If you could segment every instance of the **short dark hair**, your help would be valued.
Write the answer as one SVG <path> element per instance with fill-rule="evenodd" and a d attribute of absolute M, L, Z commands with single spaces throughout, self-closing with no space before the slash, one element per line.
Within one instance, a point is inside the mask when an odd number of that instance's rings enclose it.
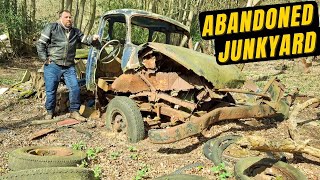
<path fill-rule="evenodd" d="M 63 12 L 70 13 L 70 14 L 72 13 L 68 10 L 62 10 L 60 11 L 59 12 L 59 17 L 61 17 Z"/>

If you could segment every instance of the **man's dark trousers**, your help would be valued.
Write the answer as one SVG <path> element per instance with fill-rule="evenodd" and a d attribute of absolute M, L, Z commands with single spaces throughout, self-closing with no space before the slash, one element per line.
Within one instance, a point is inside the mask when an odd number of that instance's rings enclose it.
<path fill-rule="evenodd" d="M 63 76 L 67 87 L 69 91 L 69 99 L 70 105 L 69 110 L 70 112 L 77 111 L 80 109 L 80 90 L 77 79 L 75 67 L 73 66 L 67 67 L 69 66 L 61 66 L 51 62 L 50 64 L 46 64 L 44 67 L 44 76 L 46 92 L 46 100 L 45 107 L 47 111 L 50 115 L 54 113 L 54 109 L 56 105 L 56 93 L 61 77 L 62 76 Z"/>

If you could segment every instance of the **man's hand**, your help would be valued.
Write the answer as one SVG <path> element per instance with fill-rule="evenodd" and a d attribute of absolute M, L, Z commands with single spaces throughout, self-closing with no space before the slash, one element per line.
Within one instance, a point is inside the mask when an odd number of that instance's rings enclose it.
<path fill-rule="evenodd" d="M 52 61 L 48 58 L 45 62 L 46 65 L 51 64 Z"/>
<path fill-rule="evenodd" d="M 97 41 L 100 37 L 100 36 L 96 34 L 92 36 L 93 40 L 93 41 Z"/>

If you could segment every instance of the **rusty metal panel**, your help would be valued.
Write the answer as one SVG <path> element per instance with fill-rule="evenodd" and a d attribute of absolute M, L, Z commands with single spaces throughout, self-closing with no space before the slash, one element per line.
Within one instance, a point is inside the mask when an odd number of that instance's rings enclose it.
<path fill-rule="evenodd" d="M 142 91 L 146 91 L 150 90 L 150 89 L 146 83 L 136 74 L 123 74 L 117 78 L 112 84 L 112 86 L 111 84 L 112 90 L 119 92 L 127 92 L 136 93 Z"/>
<path fill-rule="evenodd" d="M 216 62 L 215 57 L 198 52 L 182 47 L 175 46 L 166 44 L 154 43 L 148 43 L 148 46 L 160 52 L 169 57 L 180 64 L 186 68 L 191 70 L 196 73 L 196 74 L 205 78 L 213 84 L 217 88 L 238 88 L 242 86 L 245 80 L 245 78 L 241 71 L 237 67 L 233 65 L 218 65 Z"/>
<path fill-rule="evenodd" d="M 29 139 L 32 140 L 33 140 L 42 136 L 46 135 L 55 131 L 57 130 L 54 128 L 45 128 L 47 129 L 43 129 L 31 134 L 31 135 Z"/>
<path fill-rule="evenodd" d="M 204 86 L 204 84 L 196 77 L 179 76 L 178 74 L 174 72 L 170 73 L 158 72 L 160 73 L 148 74 L 144 74 L 142 79 L 138 74 L 124 74 L 122 75 L 114 81 L 112 85 L 112 89 L 119 92 L 128 92 L 135 93 L 145 91 L 149 91 L 155 88 L 155 90 L 165 91 L 174 90 L 180 91 L 184 91 L 196 88 L 193 86 Z M 148 84 L 149 82 L 152 86 L 151 88 Z M 147 81 L 146 83 L 143 78 L 144 77 Z M 192 84 L 188 83 L 192 81 Z"/>
<path fill-rule="evenodd" d="M 156 59 L 153 55 L 153 57 L 148 59 L 144 59 L 142 63 L 146 68 L 151 69 L 156 69 Z"/>

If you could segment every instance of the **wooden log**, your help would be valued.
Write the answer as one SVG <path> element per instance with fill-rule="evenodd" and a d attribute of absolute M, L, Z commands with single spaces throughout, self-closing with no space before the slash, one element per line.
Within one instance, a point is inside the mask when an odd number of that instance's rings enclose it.
<path fill-rule="evenodd" d="M 294 140 L 288 138 L 278 141 L 273 140 L 269 140 L 263 137 L 259 136 L 244 136 L 246 137 L 242 137 L 239 141 L 235 142 L 242 147 L 247 148 L 252 150 L 265 151 L 281 152 L 298 153 L 304 153 L 320 158 L 320 149 L 315 148 L 308 145 L 308 140 L 304 141 L 292 141 Z"/>
<path fill-rule="evenodd" d="M 41 72 L 37 71 L 39 72 L 31 72 L 31 80 L 33 89 L 35 89 L 37 93 L 36 96 L 36 98 L 40 99 L 44 99 L 45 97 L 45 86 L 43 72 L 39 71 Z"/>

